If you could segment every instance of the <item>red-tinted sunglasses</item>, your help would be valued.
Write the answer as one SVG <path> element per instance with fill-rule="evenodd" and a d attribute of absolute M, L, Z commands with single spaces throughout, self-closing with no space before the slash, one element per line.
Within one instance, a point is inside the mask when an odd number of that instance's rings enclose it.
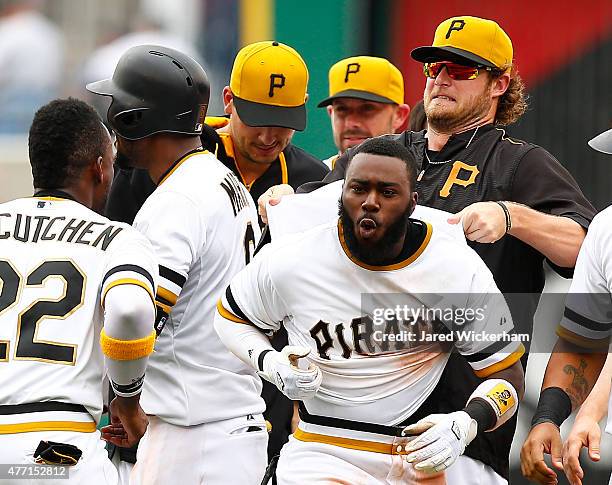
<path fill-rule="evenodd" d="M 481 65 L 477 66 L 468 66 L 446 61 L 441 62 L 424 63 L 423 71 L 426 77 L 433 79 L 435 79 L 443 68 L 445 68 L 449 77 L 454 80 L 468 80 L 475 79 L 479 74 L 480 70 L 492 71 L 490 67 Z"/>

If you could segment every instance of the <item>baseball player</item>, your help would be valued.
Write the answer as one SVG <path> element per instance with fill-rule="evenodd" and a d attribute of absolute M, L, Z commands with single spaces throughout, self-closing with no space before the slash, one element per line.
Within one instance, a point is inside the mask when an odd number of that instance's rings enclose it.
<path fill-rule="evenodd" d="M 271 186 L 284 184 L 295 188 L 307 182 L 319 180 L 330 171 L 320 160 L 291 143 L 294 132 L 305 130 L 308 73 L 307 66 L 299 53 L 289 46 L 275 41 L 264 41 L 245 46 L 236 56 L 230 77 L 230 84 L 223 89 L 223 99 L 226 117 L 206 117 L 201 136 L 202 146 L 212 153 L 244 183 L 255 201 Z M 145 170 L 119 170 L 113 185 L 107 207 L 107 217 L 131 223 L 142 204 L 156 187 Z"/>
<path fill-rule="evenodd" d="M 332 169 L 336 159 L 349 148 L 357 145 L 369 138 L 385 134 L 398 133 L 406 129 L 410 108 L 404 101 L 404 86 L 403 77 L 399 69 L 386 59 L 377 57 L 359 56 L 344 59 L 337 62 L 329 69 L 329 97 L 321 101 L 317 106 L 326 108 L 331 120 L 333 137 L 339 153 L 323 161 Z"/>
<path fill-rule="evenodd" d="M 103 437 L 124 445 L 134 444 L 145 432 L 147 419 L 139 404 L 147 360 L 154 347 L 155 294 L 158 271 L 153 249 L 145 237 L 126 224 L 113 222 L 101 215 L 113 176 L 114 151 L 110 135 L 92 107 L 77 99 L 54 100 L 36 112 L 29 134 L 29 154 L 35 190 L 33 197 L 14 200 L 0 205 L 0 390 L 0 459 L 2 463 L 25 465 L 21 473 L 14 467 L 2 467 L 1 484 L 24 480 L 31 484 L 117 484 L 117 472 L 108 457 L 96 428 L 102 412 L 104 367 L 117 397 L 111 404 L 115 421 L 103 430 Z"/>
<path fill-rule="evenodd" d="M 387 137 L 405 145 L 417 160 L 419 171 L 416 184 L 420 204 L 453 213 L 448 222 L 461 225 L 469 243 L 490 269 L 500 290 L 505 293 L 520 293 L 524 295 L 518 305 L 511 305 L 515 325 L 524 333 L 532 333 L 533 317 L 545 281 L 543 264 L 546 260 L 560 276 L 570 277 L 579 249 L 595 211 L 571 175 L 549 152 L 537 145 L 508 137 L 504 127 L 517 121 L 526 109 L 523 84 L 514 66 L 512 41 L 496 21 L 470 16 L 458 16 L 442 21 L 436 29 L 432 45 L 415 48 L 410 55 L 422 64 L 425 77 L 424 104 L 428 126 L 426 131 L 408 131 Z M 516 418 L 509 425 L 476 437 L 464 454 L 472 458 L 474 467 L 483 466 L 496 471 L 498 477 L 494 483 L 505 484 L 509 476 L 509 455 L 516 425 Z M 464 360 L 454 353 L 439 386 L 440 398 L 431 404 L 439 412 L 451 401 L 458 408 L 480 383 Z M 350 156 L 350 149 L 337 160 L 333 170 L 323 183 L 344 179 L 345 164 Z M 478 484 L 478 476 L 466 468 L 464 473 L 452 479 L 459 483 Z M 317 187 L 320 182 L 299 189 L 309 191 Z M 452 474 L 462 469 L 455 466 Z"/>
<path fill-rule="evenodd" d="M 157 187 L 138 212 L 133 225 L 151 241 L 159 260 L 160 282 L 156 297 L 157 309 L 156 330 L 159 335 L 142 396 L 142 407 L 150 416 L 150 424 L 139 446 L 136 463 L 131 475 L 131 484 L 197 483 L 218 484 L 236 483 L 259 484 L 265 471 L 267 436 L 260 380 L 253 370 L 227 351 L 215 333 L 213 326 L 215 302 L 231 279 L 250 259 L 259 231 L 254 202 L 237 177 L 210 153 L 202 149 L 200 137 L 209 98 L 209 84 L 203 68 L 191 58 L 175 50 L 158 46 L 146 45 L 132 48 L 122 56 L 112 78 L 87 85 L 91 92 L 112 97 L 107 117 L 117 136 L 118 153 L 129 165 L 146 169 Z"/>
<path fill-rule="evenodd" d="M 409 302 L 413 298 L 428 309 L 434 306 L 433 299 L 450 308 L 485 308 L 481 319 L 472 321 L 474 331 L 512 334 L 511 316 L 486 266 L 470 248 L 456 243 L 447 233 L 432 230 L 432 225 L 410 218 L 416 203 L 414 158 L 404 147 L 388 139 L 370 139 L 356 148 L 347 171 L 337 221 L 267 245 L 242 272 L 234 278 L 219 302 L 215 326 L 225 344 L 265 379 L 276 384 L 289 398 L 302 401 L 300 425 L 282 451 L 276 475 L 280 484 L 337 483 L 444 483 L 444 470 L 451 466 L 477 434 L 500 427 L 515 413 L 523 387 L 523 375 L 519 360 L 524 350 L 520 341 L 490 342 L 457 339 L 454 344 L 479 376 L 485 379 L 462 409 L 446 414 L 427 415 L 428 397 L 440 378 L 448 358 L 445 345 L 425 338 L 444 328 L 442 323 L 420 318 L 407 327 L 422 338 L 414 344 L 382 339 L 381 335 L 402 322 L 393 318 L 377 335 L 373 311 L 364 308 L 362 294 L 372 298 L 372 309 L 389 308 L 389 293 L 398 293 Z M 290 344 L 279 352 L 274 350 L 263 333 L 277 330 L 282 325 L 286 327 Z M 440 294 L 442 280 L 447 293 Z"/>
<path fill-rule="evenodd" d="M 552 353 L 545 373 L 537 409 L 533 417 L 531 430 L 521 450 L 521 465 L 523 473 L 527 478 L 542 484 L 556 484 L 558 480 L 554 469 L 547 466 L 544 460 L 544 454 L 551 454 L 553 467 L 558 470 L 564 470 L 571 485 L 589 483 L 579 463 L 580 450 L 584 445 L 589 451 L 589 457 L 595 461 L 599 460 L 599 444 L 600 432 L 598 423 L 612 406 L 610 399 L 612 361 L 606 362 L 612 326 L 610 320 L 612 285 L 612 255 L 610 251 L 612 235 L 609 228 L 612 223 L 612 208 L 608 207 L 594 217 L 579 254 L 572 282 L 566 301 L 564 316 L 557 330 L 559 338 Z M 603 153 L 612 154 L 612 130 L 608 130 L 589 141 L 590 146 Z M 559 428 L 568 416 L 578 408 L 580 409 L 569 437 L 562 450 Z M 610 419 L 605 431 L 611 432 Z"/>
<path fill-rule="evenodd" d="M 406 129 L 410 108 L 404 101 L 404 84 L 403 77 L 399 69 L 386 59 L 377 57 L 358 56 L 344 59 L 337 62 L 329 69 L 329 97 L 319 102 L 318 107 L 325 107 L 330 117 L 333 137 L 338 153 L 328 158 L 323 162 L 333 169 L 336 160 L 349 148 L 357 145 L 369 138 L 391 133 L 398 133 Z M 294 187 L 287 185 L 276 185 L 268 189 L 263 199 L 254 196 L 255 200 L 265 200 L 271 196 L 294 194 Z M 258 209 L 263 220 L 268 222 L 263 206 Z"/>
<path fill-rule="evenodd" d="M 319 180 L 329 171 L 323 163 L 290 142 L 294 132 L 305 128 L 308 71 L 305 63 L 297 51 L 287 45 L 272 41 L 264 41 L 245 46 L 236 57 L 228 85 L 222 90 L 227 117 L 206 117 L 200 137 L 203 147 L 213 154 L 243 182 L 255 200 L 272 185 L 283 184 L 287 187 L 296 187 L 309 181 Z M 136 213 L 155 188 L 146 170 L 145 169 L 119 170 L 112 185 L 106 211 L 109 218 L 132 223 Z M 272 427 L 269 437 L 269 457 L 277 455 L 291 432 L 292 407 L 290 402 L 270 384 L 266 382 L 262 392 L 267 405 L 266 416 Z M 281 332 L 275 336 L 274 345 L 286 346 L 286 336 Z M 132 459 L 125 450 L 119 451 L 126 460 Z"/>

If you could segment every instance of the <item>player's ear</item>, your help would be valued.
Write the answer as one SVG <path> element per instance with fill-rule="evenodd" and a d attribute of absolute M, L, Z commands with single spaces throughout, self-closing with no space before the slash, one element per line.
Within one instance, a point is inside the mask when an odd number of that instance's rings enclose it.
<path fill-rule="evenodd" d="M 410 110 L 410 106 L 407 104 L 401 104 L 396 107 L 392 122 L 394 133 L 400 133 L 407 130 L 408 126 Z"/>
<path fill-rule="evenodd" d="M 418 194 L 416 191 L 411 193 L 411 200 L 409 204 L 409 210 L 411 216 L 414 211 L 418 202 Z"/>
<path fill-rule="evenodd" d="M 93 175 L 95 181 L 99 184 L 104 183 L 103 157 L 101 156 L 100 155 L 92 165 L 91 168 Z"/>
<path fill-rule="evenodd" d="M 223 90 L 222 95 L 224 107 L 224 113 L 226 114 L 230 114 L 231 116 L 233 109 L 233 94 L 230 87 L 229 86 L 225 86 Z"/>
<path fill-rule="evenodd" d="M 501 97 L 507 90 L 510 83 L 511 77 L 509 73 L 505 73 L 493 80 L 492 85 L 491 93 L 493 98 L 497 97 Z"/>

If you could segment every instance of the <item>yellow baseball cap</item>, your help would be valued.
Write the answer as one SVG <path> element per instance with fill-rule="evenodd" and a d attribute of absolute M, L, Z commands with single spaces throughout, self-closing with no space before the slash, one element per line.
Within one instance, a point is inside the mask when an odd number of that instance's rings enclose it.
<path fill-rule="evenodd" d="M 242 121 L 249 126 L 279 126 L 301 131 L 306 128 L 306 113 L 305 104 L 307 96 L 308 71 L 304 60 L 293 48 L 275 41 L 265 41 L 248 45 L 241 49 L 235 59 L 230 78 L 230 87 L 233 94 L 233 103 Z"/>
<path fill-rule="evenodd" d="M 317 107 L 323 107 L 332 104 L 333 100 L 337 98 L 348 97 L 390 104 L 404 104 L 404 88 L 403 77 L 399 69 L 386 59 L 377 57 L 358 56 L 341 60 L 332 66 L 329 71 L 329 97 L 319 103 Z"/>
<path fill-rule="evenodd" d="M 482 65 L 506 70 L 511 67 L 513 58 L 513 50 L 512 43 L 509 37 L 495 21 L 471 16 L 461 16 L 447 19 L 437 27 L 432 46 L 419 47 L 411 51 L 412 58 L 421 62 L 433 62 L 443 60 L 458 60 L 459 62 L 467 60 Z"/>

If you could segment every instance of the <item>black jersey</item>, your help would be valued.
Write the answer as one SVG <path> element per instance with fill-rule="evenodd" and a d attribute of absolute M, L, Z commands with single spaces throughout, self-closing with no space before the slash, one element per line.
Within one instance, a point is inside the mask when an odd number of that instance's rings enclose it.
<path fill-rule="evenodd" d="M 571 218 L 586 229 L 596 211 L 583 194 L 573 177 L 552 155 L 539 146 L 507 137 L 504 130 L 491 124 L 451 136 L 441 152 L 428 152 L 425 131 L 386 135 L 407 147 L 416 159 L 419 173 L 416 185 L 420 204 L 455 213 L 475 202 L 488 201 L 510 201 L 520 203 L 544 213 Z M 532 247 L 509 234 L 492 244 L 484 244 L 468 241 L 469 245 L 480 255 L 491 271 L 498 287 L 506 295 L 518 333 L 532 333 L 533 318 L 545 280 L 543 264 L 546 257 Z M 483 381 L 475 376 L 466 360 L 457 354 L 452 354 L 438 386 L 411 420 L 433 413 L 449 413 L 463 408 L 472 392 Z M 512 420 L 493 432 L 480 434 L 466 449 L 465 454 L 490 466 L 507 480 L 509 473 L 509 455 L 517 418 L 516 414 Z M 326 183 L 343 179 L 350 150 L 337 160 L 333 170 L 322 182 L 305 184 L 297 192 L 311 191 Z M 571 277 L 571 268 L 561 268 L 550 265 L 563 276 Z M 521 362 L 526 366 L 526 356 Z M 522 294 L 513 298 L 512 294 Z"/>

